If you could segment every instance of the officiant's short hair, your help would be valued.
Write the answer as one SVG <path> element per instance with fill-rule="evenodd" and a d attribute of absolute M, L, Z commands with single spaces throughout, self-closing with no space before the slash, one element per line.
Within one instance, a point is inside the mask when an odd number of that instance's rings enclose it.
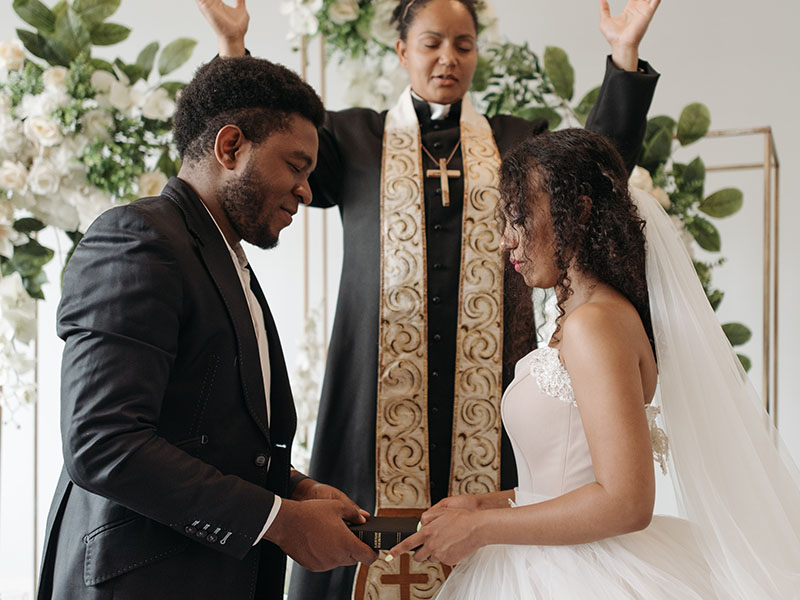
<path fill-rule="evenodd" d="M 319 128 L 322 124 L 325 114 L 323 105 L 317 93 L 295 73 L 284 66 L 262 59 L 245 56 L 233 58 L 217 58 L 199 68 L 192 79 L 182 90 L 178 99 L 173 128 L 174 140 L 182 160 L 198 160 L 212 151 L 219 129 L 229 124 L 238 126 L 248 140 L 256 144 L 262 142 L 272 133 L 287 128 L 291 115 L 301 115 Z"/>

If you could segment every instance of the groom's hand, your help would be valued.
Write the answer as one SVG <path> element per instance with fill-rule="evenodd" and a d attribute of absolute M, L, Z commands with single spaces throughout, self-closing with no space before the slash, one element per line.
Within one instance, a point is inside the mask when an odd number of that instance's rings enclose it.
<path fill-rule="evenodd" d="M 348 528 L 345 521 L 357 523 L 364 522 L 358 508 L 352 501 L 315 499 L 300 501 L 284 499 L 277 516 L 263 537 L 276 544 L 290 557 L 304 567 L 312 571 L 325 571 L 339 566 L 350 565 L 360 562 L 370 565 L 377 556 L 372 549 L 358 539 Z"/>
<path fill-rule="evenodd" d="M 352 509 L 356 510 L 362 518 L 352 523 L 359 524 L 363 523 L 371 515 L 356 505 L 344 492 L 332 486 L 318 482 L 310 478 L 305 478 L 297 484 L 290 499 L 299 501 L 314 500 L 338 500 L 350 505 Z"/>

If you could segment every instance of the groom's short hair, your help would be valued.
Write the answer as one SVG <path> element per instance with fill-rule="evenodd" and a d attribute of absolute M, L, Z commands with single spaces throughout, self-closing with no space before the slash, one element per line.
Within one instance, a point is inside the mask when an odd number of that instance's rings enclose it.
<path fill-rule="evenodd" d="M 319 129 L 324 119 L 324 107 L 316 92 L 295 73 L 284 66 L 262 59 L 246 56 L 234 58 L 217 58 L 199 68 L 192 79 L 180 93 L 174 118 L 173 135 L 181 160 L 199 160 L 212 151 L 219 130 L 227 124 L 237 125 L 248 140 L 256 144 L 262 142 L 272 133 L 283 129 L 288 125 L 290 116 L 296 114 L 308 120 Z"/>

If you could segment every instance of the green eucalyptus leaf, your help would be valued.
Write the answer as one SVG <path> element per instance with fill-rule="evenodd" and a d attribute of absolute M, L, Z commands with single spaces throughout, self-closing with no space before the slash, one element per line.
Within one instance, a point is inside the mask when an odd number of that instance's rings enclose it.
<path fill-rule="evenodd" d="M 68 7 L 66 0 L 61 0 L 53 7 L 52 11 L 56 18 L 65 13 Z"/>
<path fill-rule="evenodd" d="M 472 84 L 470 90 L 476 92 L 484 92 L 489 86 L 491 77 L 493 73 L 493 69 L 489 59 L 484 56 L 479 56 L 477 62 L 476 70 L 473 76 Z"/>
<path fill-rule="evenodd" d="M 19 272 L 22 277 L 33 277 L 53 258 L 54 252 L 50 249 L 43 246 L 35 240 L 31 239 L 26 244 L 15 246 L 12 261 L 14 269 Z"/>
<path fill-rule="evenodd" d="M 584 96 L 576 107 L 575 112 L 581 124 L 585 126 L 585 124 L 589 114 L 596 103 L 599 95 L 600 87 L 598 86 L 591 90 Z"/>
<path fill-rule="evenodd" d="M 555 110 L 549 107 L 535 106 L 523 108 L 514 114 L 529 121 L 533 121 L 539 119 L 547 119 L 549 129 L 553 130 L 559 125 L 562 119 L 561 115 Z"/>
<path fill-rule="evenodd" d="M 161 83 L 159 87 L 161 87 L 165 89 L 173 100 L 175 100 L 177 93 L 185 86 L 185 82 L 174 81 L 170 81 Z"/>
<path fill-rule="evenodd" d="M 67 67 L 72 60 L 72 56 L 65 46 L 53 38 L 48 38 L 36 33 L 21 29 L 17 29 L 16 32 L 26 49 L 34 55 L 45 60 L 51 65 L 58 65 Z"/>
<path fill-rule="evenodd" d="M 30 277 L 24 277 L 23 282 L 25 289 L 32 298 L 42 300 L 45 298 L 42 288 L 42 286 L 48 282 L 47 276 L 44 270 L 40 270 L 34 275 Z"/>
<path fill-rule="evenodd" d="M 683 185 L 680 187 L 682 192 L 694 193 L 702 196 L 705 183 L 706 173 L 706 169 L 704 163 L 699 156 L 686 166 L 683 174 Z"/>
<path fill-rule="evenodd" d="M 738 346 L 746 343 L 752 338 L 752 331 L 744 325 L 740 323 L 728 323 L 722 325 L 722 329 L 730 342 L 732 346 Z"/>
<path fill-rule="evenodd" d="M 707 107 L 700 103 L 693 103 L 684 108 L 678 121 L 677 134 L 678 139 L 681 145 L 685 146 L 694 142 L 705 136 L 709 129 L 711 121 L 710 117 L 710 113 Z"/>
<path fill-rule="evenodd" d="M 149 76 L 152 71 L 155 61 L 155 57 L 159 48 L 159 42 L 152 42 L 145 47 L 139 54 L 136 60 L 136 65 L 142 69 L 143 71 L 147 73 L 145 79 Z"/>
<path fill-rule="evenodd" d="M 122 0 L 74 0 L 73 5 L 73 9 L 88 23 L 96 24 L 100 23 L 117 11 Z"/>
<path fill-rule="evenodd" d="M 37 30 L 48 33 L 53 33 L 55 26 L 56 16 L 48 7 L 38 0 L 14 0 L 12 8 L 22 20 L 36 28 Z"/>
<path fill-rule="evenodd" d="M 713 290 L 708 296 L 708 298 L 713 310 L 716 311 L 720 305 L 724 297 L 724 293 L 719 290 Z"/>
<path fill-rule="evenodd" d="M 743 204 L 743 194 L 739 189 L 733 188 L 725 188 L 714 193 L 701 202 L 698 209 L 712 217 L 721 218 L 733 215 L 741 209 Z"/>
<path fill-rule="evenodd" d="M 66 50 L 70 53 L 72 60 L 82 52 L 89 49 L 92 42 L 90 32 L 81 18 L 75 11 L 68 7 L 67 10 L 56 18 L 55 35 L 56 40 L 63 45 Z"/>
<path fill-rule="evenodd" d="M 132 31 L 129 28 L 115 23 L 100 23 L 91 30 L 91 42 L 96 45 L 106 46 L 116 44 L 126 39 Z"/>
<path fill-rule="evenodd" d="M 172 72 L 188 61 L 197 43 L 195 40 L 184 38 L 179 38 L 166 46 L 162 51 L 158 61 L 158 68 L 159 72 L 162 76 Z"/>
<path fill-rule="evenodd" d="M 175 161 L 172 160 L 170 156 L 169 150 L 165 147 L 157 163 L 156 168 L 163 173 L 169 178 L 177 175 L 178 171 Z"/>
<path fill-rule="evenodd" d="M 101 70 L 106 71 L 112 74 L 115 74 L 113 64 L 105 60 L 97 58 L 92 58 L 89 63 L 97 70 Z"/>
<path fill-rule="evenodd" d="M 47 226 L 39 220 L 34 218 L 23 218 L 18 220 L 13 224 L 13 228 L 20 233 L 31 234 L 40 231 Z"/>
<path fill-rule="evenodd" d="M 707 251 L 716 252 L 720 251 L 721 247 L 721 240 L 720 235 L 716 227 L 706 219 L 698 216 L 693 218 L 690 222 L 687 223 L 687 228 L 695 239 L 700 247 Z"/>
<path fill-rule="evenodd" d="M 574 93 L 574 71 L 564 50 L 557 47 L 549 46 L 545 48 L 544 61 L 544 69 L 547 76 L 552 83 L 555 93 L 560 97 L 567 100 L 571 100 Z"/>
<path fill-rule="evenodd" d="M 658 116 L 649 120 L 646 127 L 645 138 L 643 143 L 641 155 L 638 163 L 652 173 L 668 160 L 672 151 L 672 141 L 676 124 L 674 120 L 666 116 Z"/>
<path fill-rule="evenodd" d="M 146 72 L 136 64 L 127 65 L 120 58 L 115 59 L 114 64 L 129 80 L 129 84 L 131 85 L 135 84 L 138 80 L 146 78 Z"/>
<path fill-rule="evenodd" d="M 752 366 L 752 364 L 750 358 L 745 355 L 740 354 L 736 354 L 742 366 L 746 372 L 749 372 Z"/>

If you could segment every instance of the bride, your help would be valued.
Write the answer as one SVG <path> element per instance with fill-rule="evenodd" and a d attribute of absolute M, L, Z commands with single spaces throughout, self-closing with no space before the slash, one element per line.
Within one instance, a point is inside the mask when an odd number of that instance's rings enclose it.
<path fill-rule="evenodd" d="M 435 559 L 456 566 L 437 599 L 521 598 L 774 599 L 800 598 L 800 492 L 790 459 L 780 457 L 783 450 L 704 295 L 689 258 L 668 217 L 652 197 L 637 191 L 631 199 L 622 160 L 603 137 L 585 130 L 564 130 L 538 136 L 515 147 L 502 161 L 499 214 L 508 258 L 530 287 L 556 287 L 560 315 L 550 345 L 536 349 L 517 363 L 515 378 L 504 394 L 502 413 L 518 464 L 519 486 L 513 490 L 446 498 L 422 515 L 422 530 L 390 551 L 391 558 L 416 547 L 415 560 Z M 684 519 L 653 516 L 655 489 L 652 457 L 669 466 Z M 659 410 L 663 413 L 664 431 L 653 423 Z"/>

